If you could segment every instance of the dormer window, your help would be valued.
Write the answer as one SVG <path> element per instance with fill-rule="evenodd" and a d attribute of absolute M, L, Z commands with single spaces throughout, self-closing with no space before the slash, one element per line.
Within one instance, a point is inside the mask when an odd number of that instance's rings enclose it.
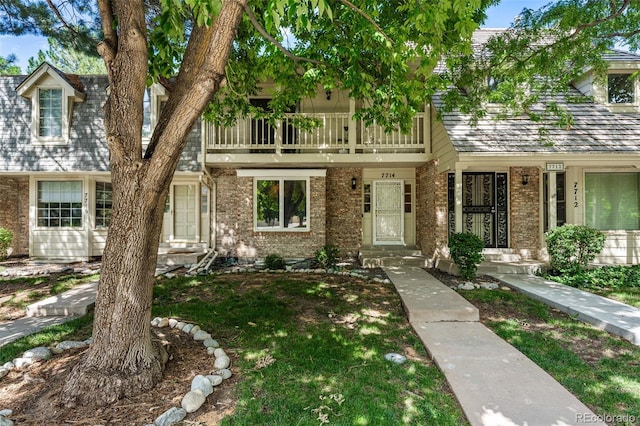
<path fill-rule="evenodd" d="M 607 79 L 607 102 L 611 104 L 635 104 L 635 84 L 631 74 L 608 74 Z"/>
<path fill-rule="evenodd" d="M 84 101 L 85 97 L 81 83 L 77 76 L 65 74 L 45 62 L 41 65 L 16 88 L 17 93 L 21 96 L 31 100 L 32 109 L 31 142 L 37 144 L 68 144 L 74 103 Z"/>

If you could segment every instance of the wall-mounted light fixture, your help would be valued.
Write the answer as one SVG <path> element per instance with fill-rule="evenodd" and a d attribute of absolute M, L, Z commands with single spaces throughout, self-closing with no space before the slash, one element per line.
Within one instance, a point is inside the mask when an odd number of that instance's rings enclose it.
<path fill-rule="evenodd" d="M 357 185 L 357 179 L 356 177 L 352 177 L 351 180 L 351 189 L 354 190 L 356 189 Z"/>
<path fill-rule="evenodd" d="M 330 89 L 328 89 L 325 91 L 326 97 L 327 100 L 331 100 L 332 92 Z"/>
<path fill-rule="evenodd" d="M 522 185 L 527 185 L 529 182 L 529 177 L 530 179 L 529 175 L 525 175 L 527 174 L 523 175 L 522 176 Z"/>

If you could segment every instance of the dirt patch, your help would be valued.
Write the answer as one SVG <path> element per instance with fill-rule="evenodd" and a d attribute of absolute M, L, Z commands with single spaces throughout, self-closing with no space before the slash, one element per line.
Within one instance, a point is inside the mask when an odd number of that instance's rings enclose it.
<path fill-rule="evenodd" d="M 0 383 L 0 399 L 3 408 L 11 407 L 13 414 L 9 417 L 17 424 L 59 424 L 92 425 L 104 424 L 121 425 L 140 425 L 152 423 L 161 414 L 173 406 L 180 406 L 181 398 L 190 390 L 192 378 L 199 374 L 212 374 L 214 358 L 206 353 L 205 347 L 177 329 L 154 329 L 158 337 L 167 342 L 170 356 L 161 382 L 151 390 L 138 396 L 121 400 L 110 406 L 96 409 L 88 406 L 69 408 L 60 405 L 59 398 L 60 391 L 70 370 L 82 355 L 84 350 L 69 351 L 55 356 L 50 360 L 38 363 L 26 370 L 19 371 L 13 370 Z M 233 412 L 236 404 L 233 394 L 234 385 L 239 379 L 238 371 L 232 368 L 234 375 L 214 389 L 214 393 L 207 398 L 205 404 L 195 413 L 188 415 L 186 419 L 194 424 L 214 425 Z M 236 355 L 230 350 L 225 350 L 234 362 Z"/>

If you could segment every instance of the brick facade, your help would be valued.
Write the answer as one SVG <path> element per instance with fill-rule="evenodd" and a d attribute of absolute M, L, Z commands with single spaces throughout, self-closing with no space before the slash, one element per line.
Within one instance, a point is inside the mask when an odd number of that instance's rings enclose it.
<path fill-rule="evenodd" d="M 296 258 L 313 257 L 315 251 L 326 243 L 326 183 L 324 177 L 310 177 L 310 210 L 309 214 L 310 230 L 306 232 L 254 232 L 253 211 L 253 177 L 238 177 L 235 170 L 226 170 L 218 169 L 212 171 L 212 175 L 216 181 L 216 216 L 215 220 L 216 238 L 216 248 L 222 256 L 236 256 L 244 259 L 263 258 L 269 254 L 278 254 L 286 258 Z"/>
<path fill-rule="evenodd" d="M 510 247 L 524 259 L 538 257 L 538 252 L 541 246 L 540 237 L 540 200 L 539 196 L 540 192 L 540 169 L 536 167 L 512 167 L 510 170 L 510 181 L 509 185 L 510 201 Z M 528 175 L 528 183 L 523 186 L 523 176 Z"/>
<path fill-rule="evenodd" d="M 341 255 L 357 255 L 361 246 L 362 234 L 362 168 L 332 168 L 327 170 L 327 179 L 326 183 L 327 189 L 326 201 L 327 205 L 326 221 L 327 235 L 327 243 L 335 245 L 339 248 Z M 351 188 L 351 181 L 354 176 L 357 180 L 356 190 Z"/>
<path fill-rule="evenodd" d="M 426 257 L 432 260 L 443 255 L 446 251 L 447 241 L 447 173 L 437 173 L 437 163 L 432 161 L 416 169 L 416 243 Z"/>
<path fill-rule="evenodd" d="M 29 251 L 29 179 L 26 177 L 0 177 L 0 204 L 2 207 L 0 210 L 0 226 L 9 230 L 13 233 L 13 237 L 10 252 L 11 255 L 28 255 Z"/>

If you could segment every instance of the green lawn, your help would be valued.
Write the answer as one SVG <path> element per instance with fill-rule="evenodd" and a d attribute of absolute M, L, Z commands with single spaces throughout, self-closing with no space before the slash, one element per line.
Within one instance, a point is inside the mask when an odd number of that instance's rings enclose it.
<path fill-rule="evenodd" d="M 539 365 L 599 415 L 620 415 L 635 416 L 637 421 L 640 411 L 640 348 L 627 341 L 594 328 L 517 292 L 500 290 L 481 290 L 460 293 L 466 298 L 481 308 L 484 324 Z"/>

